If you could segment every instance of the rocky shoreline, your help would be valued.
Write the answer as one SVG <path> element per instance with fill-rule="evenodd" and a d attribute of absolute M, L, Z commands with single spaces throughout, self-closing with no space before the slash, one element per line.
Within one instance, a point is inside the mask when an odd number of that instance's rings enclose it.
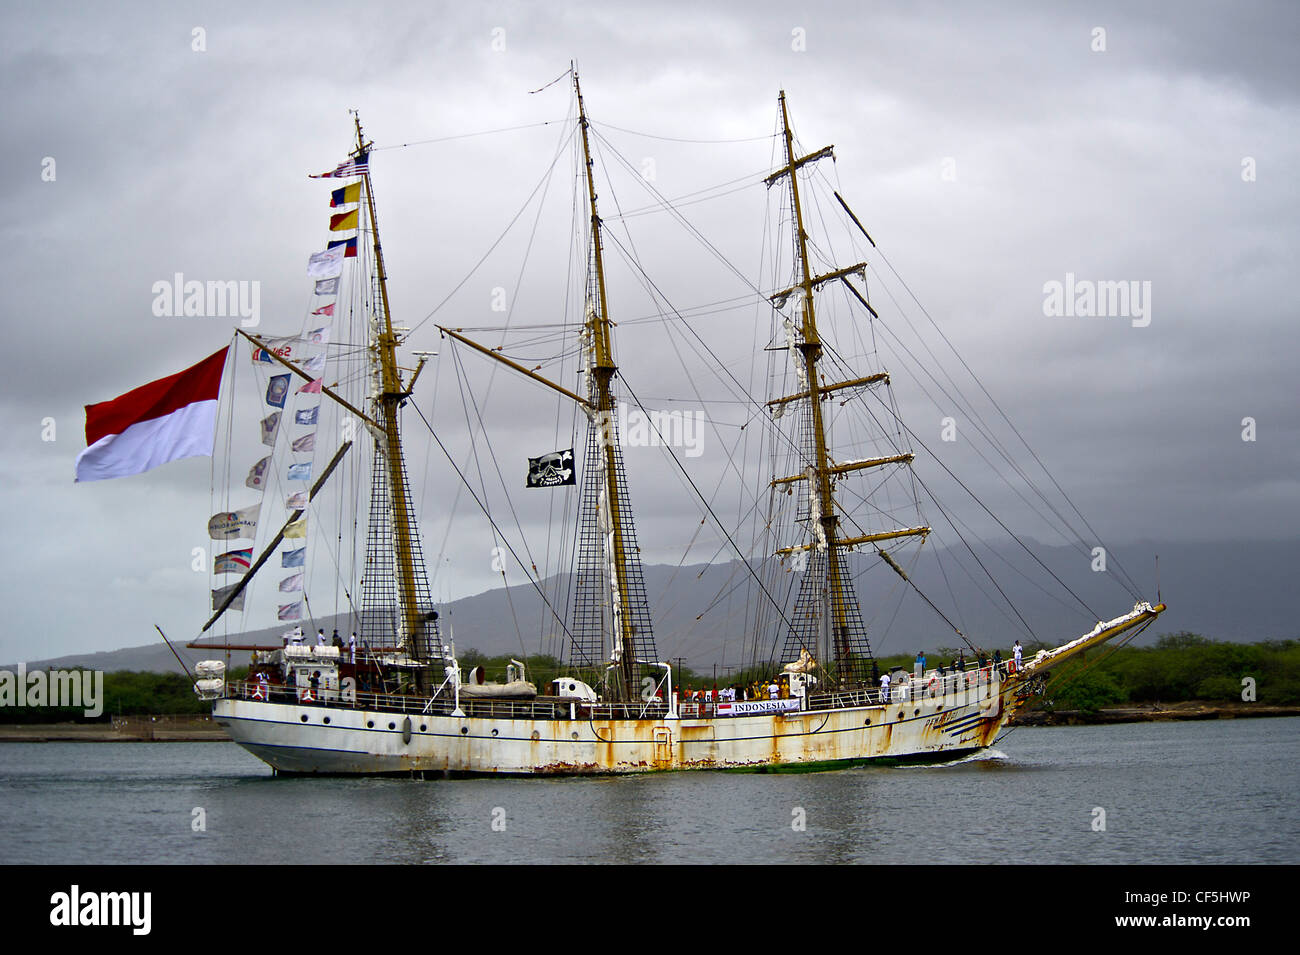
<path fill-rule="evenodd" d="M 108 723 L 6 724 L 0 724 L 0 742 L 190 742 L 229 741 L 229 737 L 222 728 L 205 715 L 143 717 L 142 716 L 115 717 Z"/>
<path fill-rule="evenodd" d="M 1300 705 L 1269 705 L 1258 703 L 1232 703 L 1197 701 L 1185 701 L 1173 703 L 1147 703 L 1102 708 L 1096 711 L 1066 710 L 1032 710 L 1021 713 L 1008 722 L 1009 726 L 1025 727 L 1038 726 L 1102 725 L 1124 723 L 1227 719 L 1300 715 Z"/>

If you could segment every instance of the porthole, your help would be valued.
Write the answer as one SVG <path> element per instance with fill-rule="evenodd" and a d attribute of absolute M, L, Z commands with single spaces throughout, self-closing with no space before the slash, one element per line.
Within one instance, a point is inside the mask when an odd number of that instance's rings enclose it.
<path fill-rule="evenodd" d="M 578 732 L 574 731 L 571 735 L 573 740 L 578 740 L 579 736 Z"/>
<path fill-rule="evenodd" d="M 871 720 L 872 719 L 868 718 L 864 721 L 864 726 L 870 726 L 871 724 Z"/>
<path fill-rule="evenodd" d="M 395 724 L 394 722 L 390 722 L 387 727 L 391 730 L 395 729 Z"/>
<path fill-rule="evenodd" d="M 330 724 L 331 720 L 331 718 L 327 716 L 323 718 L 323 723 L 326 724 Z"/>
<path fill-rule="evenodd" d="M 534 741 L 540 740 L 540 735 L 539 731 L 534 730 L 531 735 L 531 739 Z"/>
<path fill-rule="evenodd" d="M 371 721 L 367 721 L 367 728 L 372 728 L 374 727 L 374 723 L 371 719 Z"/>
<path fill-rule="evenodd" d="M 427 730 L 427 725 L 425 724 L 421 724 L 420 729 L 421 732 L 426 732 Z"/>
<path fill-rule="evenodd" d="M 920 711 L 920 709 L 918 708 L 914 710 L 914 716 L 919 715 Z"/>
<path fill-rule="evenodd" d="M 491 732 L 492 737 L 497 737 L 499 734 L 499 730 L 494 728 Z"/>
<path fill-rule="evenodd" d="M 462 726 L 460 731 L 462 735 L 467 735 L 468 733 L 468 727 Z"/>
<path fill-rule="evenodd" d="M 308 717 L 305 713 L 300 716 L 300 720 L 304 723 L 308 722 Z"/>

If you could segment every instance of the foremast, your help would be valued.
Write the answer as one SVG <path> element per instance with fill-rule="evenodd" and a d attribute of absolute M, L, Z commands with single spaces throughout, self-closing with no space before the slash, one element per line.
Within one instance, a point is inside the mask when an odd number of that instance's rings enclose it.
<path fill-rule="evenodd" d="M 410 384 L 403 385 L 395 351 L 399 342 L 392 323 L 385 267 L 367 155 L 371 144 L 365 141 L 358 115 L 354 114 L 357 146 L 352 155 L 362 173 L 363 190 L 369 215 L 381 314 L 371 317 L 370 349 L 372 364 L 373 390 L 371 399 L 376 411 L 375 452 L 383 458 L 392 521 L 397 609 L 397 642 L 415 660 L 424 661 L 441 654 L 432 643 L 426 647 L 420 638 L 425 632 L 425 612 L 420 606 L 420 597 L 427 592 L 427 583 L 421 588 L 417 575 L 423 574 L 422 562 L 417 559 L 418 544 L 399 431 L 399 410 L 410 395 Z"/>
<path fill-rule="evenodd" d="M 850 537 L 842 536 L 834 493 L 834 478 L 848 471 L 911 461 L 912 454 L 895 455 L 837 466 L 830 458 L 826 423 L 821 403 L 832 391 L 889 380 L 885 374 L 825 385 L 817 367 L 823 351 L 817 328 L 815 290 L 826 282 L 865 272 L 866 262 L 816 276 L 810 265 L 797 172 L 803 166 L 832 155 L 833 146 L 796 158 L 785 93 L 779 95 L 785 164 L 765 180 L 769 186 L 787 176 L 794 219 L 798 269 L 796 285 L 772 296 L 778 307 L 797 292 L 802 316 L 796 330 L 787 323 L 787 335 L 796 363 L 801 392 L 768 403 L 782 410 L 791 401 L 807 401 L 812 445 L 805 460 L 803 473 L 772 480 L 773 488 L 800 481 L 808 481 L 809 521 L 814 539 L 808 544 L 777 550 L 778 556 L 810 551 L 816 561 L 805 576 L 796 608 L 796 618 L 783 655 L 794 659 L 802 649 L 817 653 L 807 633 L 798 632 L 802 622 L 812 617 L 828 619 L 837 683 L 858 682 L 866 677 L 864 663 L 870 653 L 856 597 L 844 565 L 843 552 L 857 545 L 929 533 L 929 527 L 905 528 Z M 821 597 L 821 613 L 815 613 L 812 605 Z"/>

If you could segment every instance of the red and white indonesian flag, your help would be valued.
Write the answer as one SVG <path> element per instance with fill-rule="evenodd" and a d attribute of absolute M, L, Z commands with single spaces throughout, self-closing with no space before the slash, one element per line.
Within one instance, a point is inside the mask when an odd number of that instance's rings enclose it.
<path fill-rule="evenodd" d="M 149 383 L 109 401 L 86 406 L 86 448 L 76 459 L 76 481 L 92 481 L 142 473 L 170 461 L 196 456 L 211 456 L 214 444 L 216 414 L 222 374 L 229 348 L 224 348 L 180 373 Z"/>

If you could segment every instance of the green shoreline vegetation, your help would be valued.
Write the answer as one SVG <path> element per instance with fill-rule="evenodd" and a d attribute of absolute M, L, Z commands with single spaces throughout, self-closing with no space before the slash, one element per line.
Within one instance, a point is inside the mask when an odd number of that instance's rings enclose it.
<path fill-rule="evenodd" d="M 1300 704 L 1300 640 L 1275 640 L 1244 644 L 1216 641 L 1193 633 L 1183 632 L 1161 636 L 1152 647 L 1104 646 L 1090 652 L 1085 659 L 1065 665 L 1049 681 L 1046 694 L 1033 709 L 1094 714 L 1106 707 L 1197 702 L 1213 705 L 1249 702 L 1248 681 L 1253 680 L 1254 700 L 1262 704 L 1285 706 Z M 211 704 L 195 697 L 189 677 L 173 673 L 120 671 L 105 674 L 102 713 L 90 719 L 78 708 L 0 706 L 0 724 L 108 723 L 116 716 L 208 715 Z M 483 665 L 487 680 L 502 680 L 512 654 L 490 657 L 469 648 L 458 658 L 464 671 Z M 528 679 L 540 687 L 570 669 L 550 655 L 526 657 Z M 674 667 L 674 688 L 713 689 L 715 681 L 713 674 Z M 716 686 L 745 685 L 772 675 L 771 667 L 717 673 Z M 927 667 L 949 666 L 957 654 L 953 648 L 927 648 Z M 878 658 L 881 671 L 913 668 L 914 655 L 902 654 Z M 229 672 L 229 679 L 244 679 L 248 669 L 240 667 Z M 1032 659 L 1040 646 L 1025 646 L 1024 659 Z M 1003 661 L 1011 660 L 1010 648 L 1001 648 Z"/>
<path fill-rule="evenodd" d="M 1036 708 L 1048 710 L 1074 710 L 1094 713 L 1103 708 L 1131 704 L 1166 704 L 1187 702 L 1226 703 L 1256 702 L 1281 706 L 1300 704 L 1300 640 L 1275 640 L 1244 644 L 1216 641 L 1187 631 L 1160 636 L 1153 647 L 1102 647 L 1090 652 L 1086 659 L 1063 666 L 1050 680 L 1044 698 Z M 1031 659 L 1037 648 L 1025 650 L 1025 659 Z"/>

